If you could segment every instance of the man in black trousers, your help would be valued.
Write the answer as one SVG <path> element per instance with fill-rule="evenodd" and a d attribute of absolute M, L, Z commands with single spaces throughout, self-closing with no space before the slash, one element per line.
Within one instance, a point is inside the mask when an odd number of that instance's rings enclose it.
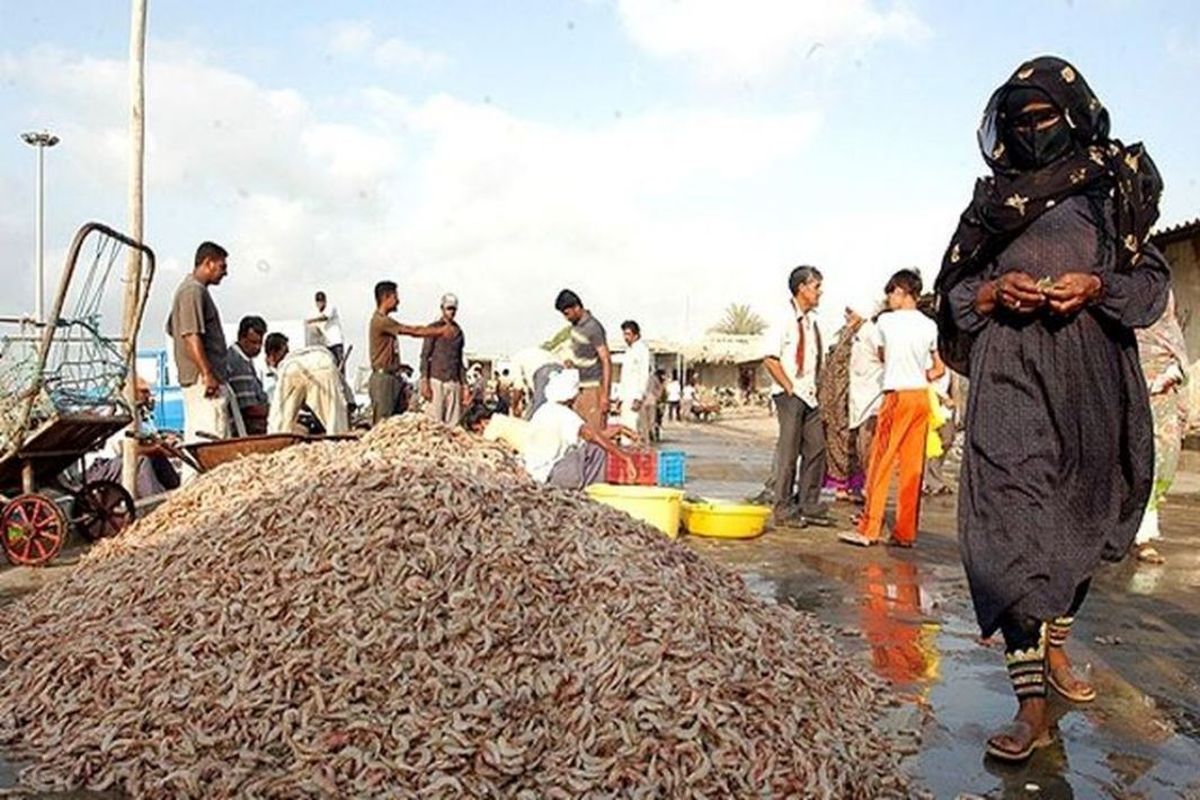
<path fill-rule="evenodd" d="M 780 310 L 767 336 L 764 365 L 774 382 L 773 399 L 779 425 L 779 438 L 775 453 L 772 479 L 774 512 L 773 521 L 778 525 L 833 524 L 828 508 L 820 502 L 820 491 L 825 472 L 825 431 L 817 405 L 817 386 L 823 359 L 823 344 L 816 317 L 822 291 L 822 275 L 814 266 L 799 266 L 790 273 L 788 283 L 790 296 L 786 307 Z"/>

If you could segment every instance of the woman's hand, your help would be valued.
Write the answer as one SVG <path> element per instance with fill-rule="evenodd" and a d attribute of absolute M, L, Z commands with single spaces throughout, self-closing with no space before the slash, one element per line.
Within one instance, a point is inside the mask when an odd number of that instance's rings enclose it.
<path fill-rule="evenodd" d="M 1014 270 L 1001 275 L 994 283 L 995 303 L 1012 312 L 1020 314 L 1033 314 L 1045 304 L 1046 298 L 1036 280 L 1026 272 Z"/>
<path fill-rule="evenodd" d="M 1072 272 L 1063 275 L 1050 287 L 1045 292 L 1051 311 L 1057 314 L 1066 316 L 1076 312 L 1100 296 L 1103 286 L 1101 279 L 1096 274 Z"/>

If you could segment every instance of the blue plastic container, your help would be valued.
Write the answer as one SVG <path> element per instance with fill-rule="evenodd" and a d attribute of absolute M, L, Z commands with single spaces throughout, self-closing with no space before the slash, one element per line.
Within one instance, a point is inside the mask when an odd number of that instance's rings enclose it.
<path fill-rule="evenodd" d="M 660 450 L 657 455 L 658 486 L 682 488 L 686 481 L 686 457 L 684 451 L 672 450 Z"/>

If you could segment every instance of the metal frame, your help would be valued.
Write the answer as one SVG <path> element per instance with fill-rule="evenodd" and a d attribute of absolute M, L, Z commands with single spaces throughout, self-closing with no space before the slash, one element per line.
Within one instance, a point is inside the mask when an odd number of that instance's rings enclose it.
<path fill-rule="evenodd" d="M 55 301 L 50 316 L 43 322 L 32 321 L 31 325 L 44 327 L 38 351 L 37 368 L 33 384 L 29 387 L 18 424 L 14 426 L 6 451 L 0 454 L 0 461 L 19 455 L 29 431 L 29 424 L 37 394 L 44 384 L 44 374 L 54 334 L 61 320 L 62 308 L 75 271 L 79 256 L 88 237 L 94 233 L 99 233 L 141 253 L 144 259 L 136 306 L 133 316 L 133 325 L 127 329 L 131 336 L 123 335 L 110 340 L 123 344 L 123 360 L 131 367 L 136 363 L 132 345 L 141 326 L 156 265 L 155 255 L 150 247 L 102 223 L 92 221 L 83 225 L 75 235 L 68 252 Z M 32 482 L 32 466 L 25 464 L 23 484 Z M 31 321 L 22 319 L 0 318 L 0 322 L 26 323 Z M 135 414 L 134 409 L 126 409 L 132 418 Z M 129 308 L 123 308 L 124 315 L 128 315 Z"/>

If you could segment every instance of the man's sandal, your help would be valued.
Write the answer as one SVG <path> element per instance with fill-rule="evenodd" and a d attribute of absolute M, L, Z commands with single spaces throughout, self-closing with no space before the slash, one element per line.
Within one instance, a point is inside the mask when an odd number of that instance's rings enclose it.
<path fill-rule="evenodd" d="M 1035 739 L 1032 734 L 1032 729 L 1028 722 L 1021 720 L 1014 720 L 1005 729 L 988 739 L 986 751 L 988 756 L 1009 763 L 1020 763 L 1029 759 L 1035 751 L 1053 743 L 1053 737 L 1048 730 L 1042 736 Z M 997 741 L 1004 737 L 1018 741 L 1028 739 L 1026 744 L 1021 750 L 1014 750 L 1003 746 Z"/>

